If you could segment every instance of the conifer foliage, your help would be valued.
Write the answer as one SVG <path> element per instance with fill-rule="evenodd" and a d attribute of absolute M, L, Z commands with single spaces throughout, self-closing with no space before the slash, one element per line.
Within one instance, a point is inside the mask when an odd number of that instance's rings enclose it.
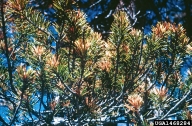
<path fill-rule="evenodd" d="M 56 120 L 60 119 L 59 125 L 94 125 L 101 124 L 115 120 L 120 116 L 126 117 L 125 123 L 140 125 L 148 125 L 155 119 L 166 119 L 172 116 L 182 119 L 191 119 L 191 114 L 188 108 L 191 103 L 191 74 L 189 69 L 188 72 L 189 76 L 183 80 L 180 70 L 184 58 L 191 55 L 192 47 L 188 44 L 189 40 L 182 26 L 169 23 L 170 22 L 159 22 L 156 26 L 152 26 L 152 33 L 146 36 L 142 31 L 132 28 L 128 17 L 124 11 L 116 11 L 114 14 L 114 20 L 111 26 L 110 34 L 107 40 L 103 40 L 101 34 L 96 32 L 90 27 L 86 21 L 86 15 L 81 11 L 73 0 L 53 0 L 53 4 L 49 7 L 55 10 L 54 15 L 56 20 L 52 21 L 40 10 L 35 9 L 31 0 L 1 0 L 0 27 L 0 109 L 4 111 L 0 115 L 0 124 L 5 125 L 57 125 Z"/>

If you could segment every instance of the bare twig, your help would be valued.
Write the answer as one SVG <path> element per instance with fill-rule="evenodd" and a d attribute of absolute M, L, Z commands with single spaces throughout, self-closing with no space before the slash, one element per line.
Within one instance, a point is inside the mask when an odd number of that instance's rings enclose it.
<path fill-rule="evenodd" d="M 91 5 L 89 8 L 91 8 L 96 5 L 100 3 L 102 0 L 98 0 L 98 1 Z"/>
<path fill-rule="evenodd" d="M 0 115 L 0 123 L 1 121 L 4 125 L 9 126 L 4 120 Z"/>
<path fill-rule="evenodd" d="M 175 106 L 170 109 L 161 119 L 162 120 L 168 116 L 169 114 L 170 113 L 184 101 L 187 97 L 188 96 L 191 94 L 192 87 L 183 98 L 176 104 L 175 105 Z"/>

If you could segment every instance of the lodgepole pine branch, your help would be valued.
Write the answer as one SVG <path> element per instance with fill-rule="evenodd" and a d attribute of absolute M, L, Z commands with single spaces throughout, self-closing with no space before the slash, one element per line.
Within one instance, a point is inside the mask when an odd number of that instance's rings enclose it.
<path fill-rule="evenodd" d="M 13 81 L 12 68 L 9 56 L 8 45 L 8 43 L 6 33 L 6 28 L 4 16 L 4 9 L 3 8 L 4 4 L 4 0 L 1 0 L 1 11 L 2 25 L 3 34 L 5 45 L 6 53 L 5 53 L 7 61 L 8 67 L 9 79 L 11 88 L 13 92 L 13 93 L 17 94 L 17 92 L 13 84 Z"/>

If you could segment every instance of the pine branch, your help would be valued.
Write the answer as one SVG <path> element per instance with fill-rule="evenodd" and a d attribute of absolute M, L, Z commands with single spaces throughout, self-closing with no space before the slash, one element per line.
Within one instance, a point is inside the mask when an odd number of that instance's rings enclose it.
<path fill-rule="evenodd" d="M 41 27 L 36 25 L 36 23 L 35 23 L 26 16 L 25 15 L 25 19 L 36 28 L 47 35 L 52 37 L 54 40 L 55 41 L 57 42 L 57 39 L 50 33 L 46 30 L 42 28 Z M 24 16 L 24 15 L 23 14 L 23 16 Z"/>
<path fill-rule="evenodd" d="M 11 122 L 10 121 L 10 125 L 12 125 L 16 119 L 16 116 L 21 106 L 23 99 L 24 94 L 26 89 L 27 89 L 28 85 L 28 84 L 26 80 L 23 80 L 23 84 L 21 92 L 21 96 L 20 99 L 19 104 L 16 109 L 14 113 L 14 115 Z"/>
<path fill-rule="evenodd" d="M 10 126 L 13 124 L 16 119 L 16 116 L 21 106 L 22 100 L 24 99 L 21 98 L 19 102 L 19 104 L 16 109 L 14 113 L 14 115 L 11 122 L 10 121 Z"/>
<path fill-rule="evenodd" d="M 136 71 L 136 74 L 138 74 L 139 70 L 139 66 L 140 66 L 143 53 L 143 47 L 144 39 L 144 35 L 143 33 L 142 37 L 140 49 L 139 59 Z M 144 30 L 143 29 L 143 31 L 144 31 Z"/>
<path fill-rule="evenodd" d="M 11 88 L 14 94 L 15 93 L 17 96 L 17 92 L 13 84 L 13 80 L 12 69 L 11 62 L 9 57 L 8 44 L 6 32 L 6 27 L 4 15 L 6 14 L 4 14 L 4 10 L 3 6 L 6 6 L 4 4 L 4 0 L 1 0 L 1 13 L 2 23 L 3 35 L 5 43 L 5 47 L 6 51 L 5 55 L 6 55 L 8 67 L 9 79 Z"/>
<path fill-rule="evenodd" d="M 56 75 L 59 79 L 64 85 L 67 89 L 67 90 L 73 94 L 76 94 L 76 92 L 74 92 L 74 91 L 70 89 L 71 88 L 67 86 L 63 81 L 63 80 L 57 72 Z"/>

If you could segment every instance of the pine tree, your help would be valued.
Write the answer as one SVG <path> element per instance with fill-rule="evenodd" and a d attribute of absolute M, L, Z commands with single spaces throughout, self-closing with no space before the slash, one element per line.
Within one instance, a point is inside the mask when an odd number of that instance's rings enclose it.
<path fill-rule="evenodd" d="M 113 119 L 118 117 L 120 114 L 127 118 L 128 123 L 134 123 L 138 125 L 148 125 L 150 120 L 166 118 L 181 110 L 186 112 L 181 116 L 177 116 L 186 119 L 190 119 L 191 117 L 187 106 L 191 103 L 189 99 L 191 94 L 191 76 L 183 82 L 180 70 L 184 58 L 191 55 L 191 46 L 188 44 L 189 40 L 182 26 L 168 23 L 169 22 L 160 22 L 155 26 L 152 27 L 152 33 L 146 36 L 142 31 L 132 28 L 128 17 L 124 11 L 116 11 L 114 14 L 114 20 L 111 26 L 110 34 L 107 40 L 103 40 L 101 34 L 94 31 L 89 25 L 86 20 L 86 15 L 76 6 L 76 2 L 72 0 L 54 0 L 49 9 L 54 9 L 54 13 L 56 20 L 51 20 L 40 10 L 34 8 L 32 1 L 26 0 L 11 0 L 5 1 L 1 0 L 0 47 L 0 58 L 1 62 L 0 67 L 0 98 L 2 102 L 0 107 L 5 110 L 0 117 L 0 124 L 5 125 L 54 125 L 55 120 L 59 119 L 63 120 L 61 125 L 91 125 L 102 124 Z M 102 117 L 106 117 L 104 121 Z"/>

